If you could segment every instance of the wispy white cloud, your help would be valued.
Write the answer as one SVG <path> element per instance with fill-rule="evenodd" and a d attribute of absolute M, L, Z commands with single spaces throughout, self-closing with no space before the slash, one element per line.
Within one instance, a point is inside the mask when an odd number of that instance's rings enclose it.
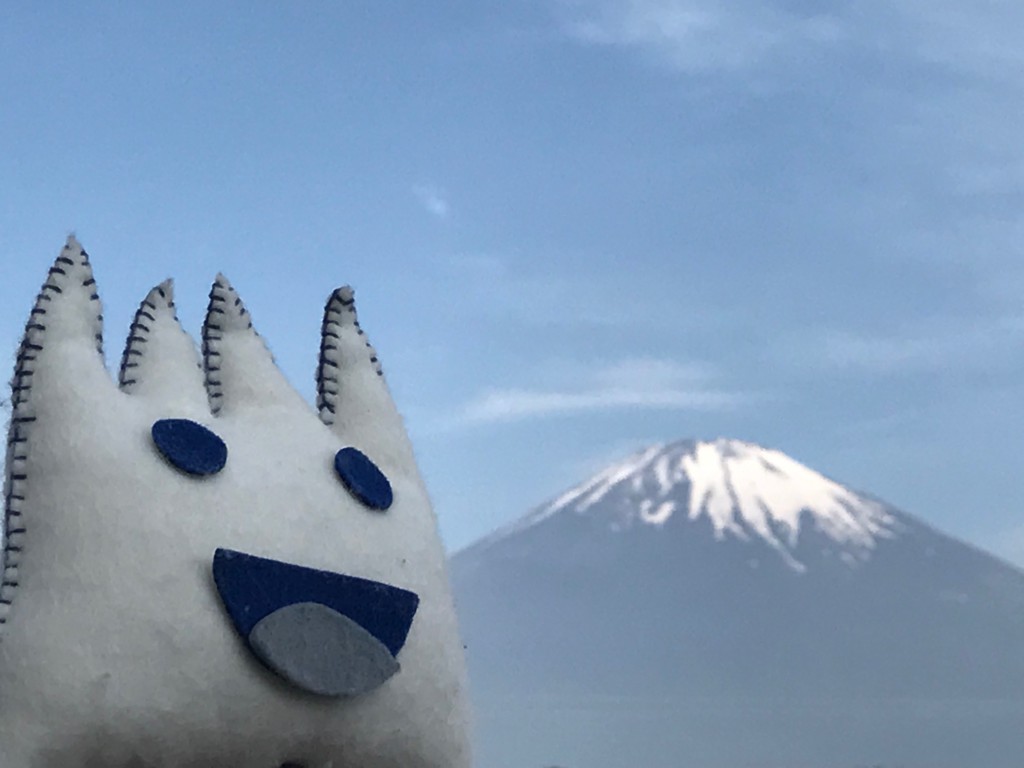
<path fill-rule="evenodd" d="M 734 409 L 749 402 L 750 395 L 725 390 L 713 385 L 711 368 L 705 365 L 686 364 L 671 360 L 654 358 L 626 359 L 594 370 L 581 372 L 579 386 L 558 388 L 507 388 L 485 391 L 462 408 L 459 418 L 461 424 L 477 424 L 518 421 L 524 419 L 570 415 L 588 412 L 639 409 L 715 411 Z"/>
<path fill-rule="evenodd" d="M 729 4 L 716 0 L 562 0 L 557 4 L 564 33 L 583 43 L 632 50 L 651 57 L 681 72 L 738 71 L 761 65 L 776 56 L 799 52 L 803 56 L 814 46 L 826 52 L 837 43 L 849 43 L 887 55 L 909 56 L 960 71 L 1007 77 L 1024 59 L 1019 39 L 1024 20 L 1024 6 L 1010 0 L 987 3 L 983 7 L 954 0 L 905 0 L 833 7 L 828 13 L 805 5 L 803 9 L 778 0 L 738 0 Z"/>
<path fill-rule="evenodd" d="M 827 368 L 881 375 L 894 375 L 942 370 L 982 369 L 1006 361 L 1008 351 L 1024 347 L 1024 315 L 1010 315 L 988 318 L 938 320 L 913 327 L 900 329 L 890 334 L 869 334 L 831 330 L 792 337 L 781 353 L 785 357 L 803 367 Z"/>
<path fill-rule="evenodd" d="M 875 221 L 898 209 L 901 224 L 914 219 L 915 227 L 898 226 L 889 233 L 892 256 L 930 262 L 954 262 L 974 271 L 980 280 L 1000 281 L 1024 260 L 1017 203 L 1024 192 L 1024 144 L 1018 140 L 1016 127 L 1024 120 L 1024 48 L 1019 43 L 1024 26 L 1024 4 L 1011 0 L 973 4 L 955 0 L 884 0 L 872 3 L 831 4 L 826 12 L 816 5 L 769 0 L 558 0 L 555 5 L 560 33 L 573 43 L 636 55 L 683 76 L 714 74 L 732 78 L 728 85 L 745 92 L 768 93 L 804 88 L 828 114 L 835 114 L 834 95 L 842 92 L 855 139 L 847 149 L 872 185 L 870 196 L 846 200 L 847 207 L 862 205 L 875 209 Z"/>
<path fill-rule="evenodd" d="M 730 4 L 705 0 L 583 0 L 561 4 L 566 33 L 583 43 L 634 50 L 686 73 L 741 70 L 757 64 L 767 58 L 798 43 L 828 43 L 840 38 L 844 32 L 839 20 L 823 14 L 798 15 L 763 0 Z"/>
<path fill-rule="evenodd" d="M 445 191 L 439 187 L 430 184 L 414 185 L 412 192 L 426 211 L 432 215 L 440 219 L 444 219 L 448 218 L 451 212 L 451 207 Z"/>
<path fill-rule="evenodd" d="M 940 367 L 949 360 L 952 353 L 961 351 L 960 339 L 955 337 L 929 336 L 904 337 L 892 336 L 867 336 L 844 332 L 828 332 L 821 339 L 821 361 L 828 365 L 846 369 L 864 369 L 882 373 L 912 370 L 929 369 Z"/>

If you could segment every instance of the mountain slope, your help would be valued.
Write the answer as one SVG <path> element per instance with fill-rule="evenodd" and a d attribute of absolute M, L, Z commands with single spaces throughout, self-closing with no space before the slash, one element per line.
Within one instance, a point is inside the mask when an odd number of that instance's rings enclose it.
<path fill-rule="evenodd" d="M 1024 700 L 1024 573 L 938 531 L 874 498 L 850 490 L 778 452 L 738 441 L 719 440 L 652 446 L 607 469 L 453 557 L 453 576 L 475 689 L 482 696 L 630 697 L 635 701 L 695 699 L 801 701 L 844 699 L 956 701 Z"/>

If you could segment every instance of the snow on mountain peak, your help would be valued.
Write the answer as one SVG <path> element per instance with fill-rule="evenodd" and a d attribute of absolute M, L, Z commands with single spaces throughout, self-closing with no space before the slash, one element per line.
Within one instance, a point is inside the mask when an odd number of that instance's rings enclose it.
<path fill-rule="evenodd" d="M 900 526 L 884 506 L 852 491 L 778 451 L 741 441 L 721 438 L 713 441 L 687 441 L 651 446 L 602 471 L 522 519 L 513 529 L 523 530 L 561 512 L 608 515 L 612 530 L 623 530 L 636 525 L 663 526 L 680 517 L 688 521 L 708 520 L 717 539 L 761 540 L 777 551 L 790 567 L 803 571 L 804 567 L 794 554 L 802 529 L 809 526 L 834 542 L 847 562 L 867 559 L 878 538 L 891 538 Z"/>

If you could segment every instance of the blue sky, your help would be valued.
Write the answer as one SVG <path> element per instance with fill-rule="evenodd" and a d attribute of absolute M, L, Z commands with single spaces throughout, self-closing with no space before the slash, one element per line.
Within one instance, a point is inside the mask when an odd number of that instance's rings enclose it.
<path fill-rule="evenodd" d="M 770 445 L 849 485 L 871 492 L 947 531 L 1023 564 L 1024 294 L 1021 46 L 1024 6 L 1009 1 L 967 6 L 950 0 L 834 4 L 751 0 L 538 0 L 493 3 L 4 3 L 0 10 L 0 342 L 10 358 L 36 291 L 67 233 L 74 230 L 92 255 L 106 311 L 108 353 L 114 361 L 136 305 L 151 285 L 174 275 L 182 321 L 197 333 L 214 273 L 228 274 L 288 375 L 310 400 L 322 302 L 337 284 L 355 285 L 363 319 L 411 432 L 450 547 L 458 548 L 648 441 L 723 435 Z"/>

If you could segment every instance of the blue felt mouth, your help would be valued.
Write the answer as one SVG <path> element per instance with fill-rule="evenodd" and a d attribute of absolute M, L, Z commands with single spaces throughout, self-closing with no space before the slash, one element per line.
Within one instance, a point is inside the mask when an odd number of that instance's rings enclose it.
<path fill-rule="evenodd" d="M 254 644 L 253 630 L 265 619 L 263 627 L 292 613 L 309 617 L 309 604 L 323 606 L 366 631 L 375 646 L 377 642 L 393 657 L 398 655 L 406 640 L 419 603 L 419 597 L 413 592 L 380 582 L 281 562 L 227 549 L 217 549 L 213 559 L 213 577 L 224 606 L 235 628 L 250 647 L 265 663 L 269 662 Z M 338 658 L 337 665 L 364 663 L 365 660 Z M 305 688 L 310 687 L 286 675 L 293 682 Z M 272 661 L 269 666 L 282 673 Z M 326 626 L 317 620 L 318 627 Z"/>

